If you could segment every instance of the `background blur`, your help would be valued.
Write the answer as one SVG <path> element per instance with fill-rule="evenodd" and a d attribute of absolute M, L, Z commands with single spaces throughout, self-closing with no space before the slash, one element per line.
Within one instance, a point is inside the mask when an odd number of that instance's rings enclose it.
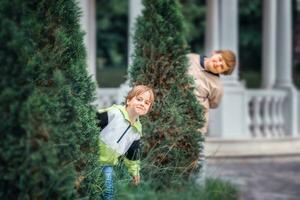
<path fill-rule="evenodd" d="M 96 27 L 97 49 L 96 57 L 97 73 L 97 81 L 100 87 L 118 87 L 125 82 L 128 59 L 128 8 L 129 0 L 124 0 L 120 1 L 116 0 L 96 0 Z M 239 2 L 239 18 L 239 60 L 240 58 L 239 75 L 240 79 L 245 81 L 247 88 L 259 88 L 261 83 L 262 57 L 262 0 L 243 0 Z M 206 4 L 206 0 L 180 0 L 182 6 L 182 10 L 186 21 L 188 41 L 192 52 L 204 53 L 204 42 L 205 24 Z M 293 34 L 292 36 L 293 40 L 292 44 L 293 48 L 293 79 L 298 89 L 300 85 L 300 14 L 297 10 L 297 0 L 293 0 L 292 3 L 293 14 L 292 19 Z"/>

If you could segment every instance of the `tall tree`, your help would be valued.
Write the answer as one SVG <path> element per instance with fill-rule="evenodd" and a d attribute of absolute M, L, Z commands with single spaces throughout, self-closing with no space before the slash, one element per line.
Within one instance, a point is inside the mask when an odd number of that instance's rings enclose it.
<path fill-rule="evenodd" d="M 152 86 L 155 90 L 156 97 L 153 109 L 150 113 L 143 121 L 144 134 L 143 155 L 145 156 L 143 168 L 145 174 L 148 179 L 152 178 L 160 186 L 166 185 L 183 177 L 188 177 L 190 173 L 198 168 L 197 163 L 199 148 L 199 143 L 202 139 L 201 134 L 197 131 L 203 125 L 202 108 L 197 102 L 193 93 L 192 80 L 186 75 L 188 46 L 185 37 L 185 26 L 178 1 L 170 0 L 143 0 L 144 9 L 141 17 L 137 19 L 136 29 L 134 39 L 135 52 L 133 58 L 133 63 L 129 71 L 132 79 L 132 84 L 144 84 Z"/>
<path fill-rule="evenodd" d="M 2 0 L 0 4 L 0 61 L 1 65 L 0 98 L 0 173 L 0 199 L 73 199 L 77 197 L 85 197 L 89 196 L 95 199 L 100 196 L 97 192 L 94 174 L 97 161 L 97 135 L 98 131 L 92 106 L 90 105 L 94 98 L 94 91 L 95 87 L 87 73 L 85 61 L 86 54 L 83 43 L 83 35 L 80 31 L 79 22 L 79 11 L 74 0 L 63 1 L 59 0 L 33 0 L 29 1 L 17 0 Z"/>

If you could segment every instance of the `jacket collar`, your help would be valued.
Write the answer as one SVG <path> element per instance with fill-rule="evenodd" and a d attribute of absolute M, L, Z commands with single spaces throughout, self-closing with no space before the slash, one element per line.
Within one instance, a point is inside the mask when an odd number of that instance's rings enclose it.
<path fill-rule="evenodd" d="M 130 121 L 129 116 L 125 106 L 123 105 L 114 105 L 112 106 L 120 110 L 124 117 L 129 123 Z M 132 126 L 136 128 L 139 133 L 142 134 L 142 126 L 140 122 L 139 117 L 134 124 Z"/>
<path fill-rule="evenodd" d="M 204 70 L 205 70 L 204 61 L 206 57 L 207 59 L 207 56 L 201 55 L 200 56 L 200 67 Z"/>

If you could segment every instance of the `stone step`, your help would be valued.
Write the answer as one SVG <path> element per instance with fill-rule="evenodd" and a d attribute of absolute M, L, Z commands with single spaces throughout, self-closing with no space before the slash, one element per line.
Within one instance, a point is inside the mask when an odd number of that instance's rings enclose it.
<path fill-rule="evenodd" d="M 243 139 L 231 140 L 221 139 L 207 138 L 205 145 L 205 155 L 210 158 L 231 157 L 258 157 L 269 156 L 292 155 L 300 155 L 300 137 L 295 138 L 294 136 L 289 138 L 264 139 Z"/>

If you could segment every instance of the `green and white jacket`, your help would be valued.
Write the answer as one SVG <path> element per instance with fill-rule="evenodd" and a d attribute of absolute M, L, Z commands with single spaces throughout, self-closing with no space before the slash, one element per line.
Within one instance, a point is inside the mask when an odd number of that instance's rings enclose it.
<path fill-rule="evenodd" d="M 97 116 L 101 130 L 99 137 L 100 156 L 99 160 L 101 165 L 115 165 L 118 163 L 119 157 L 123 156 L 125 165 L 127 168 L 129 173 L 134 176 L 139 175 L 140 167 L 140 139 L 142 135 L 142 126 L 139 119 L 132 125 L 130 123 L 129 117 L 127 112 L 125 106 L 119 105 L 113 105 L 113 106 L 103 110 L 98 110 Z"/>

